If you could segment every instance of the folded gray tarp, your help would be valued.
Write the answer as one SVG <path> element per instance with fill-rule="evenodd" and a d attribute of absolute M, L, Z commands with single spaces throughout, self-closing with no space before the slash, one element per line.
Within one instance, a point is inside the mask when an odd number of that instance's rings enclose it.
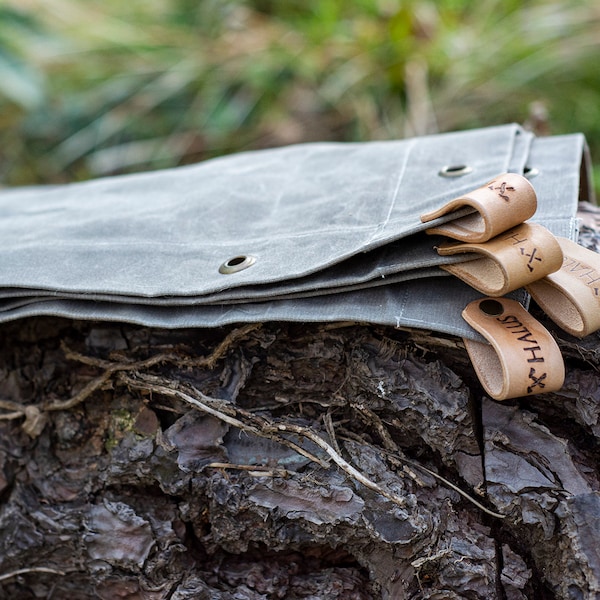
<path fill-rule="evenodd" d="M 439 268 L 441 264 L 472 259 L 470 255 L 439 257 L 434 248 L 436 240 L 423 232 L 437 222 L 423 224 L 419 217 L 482 185 L 502 172 L 529 173 L 538 197 L 538 209 L 532 221 L 543 224 L 554 234 L 577 240 L 577 201 L 588 197 L 584 138 L 580 134 L 538 138 L 514 124 L 496 127 L 396 141 L 357 143 L 314 143 L 237 154 L 185 167 L 60 186 L 13 189 L 0 191 L 0 322 L 39 314 L 125 322 L 170 328 L 219 326 L 239 322 L 286 321 L 354 321 L 421 328 L 481 339 L 461 318 L 462 308 L 481 295 Z M 444 177 L 443 167 L 466 166 L 461 176 Z"/>

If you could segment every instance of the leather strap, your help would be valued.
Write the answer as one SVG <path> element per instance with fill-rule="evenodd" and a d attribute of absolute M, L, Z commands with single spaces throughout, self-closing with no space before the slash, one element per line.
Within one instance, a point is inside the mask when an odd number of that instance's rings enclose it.
<path fill-rule="evenodd" d="M 587 249 L 565 238 L 557 238 L 564 255 L 562 267 L 557 271 L 527 286 L 527 290 L 546 314 L 565 331 L 579 338 L 584 337 L 600 329 L 600 254 Z"/>
<path fill-rule="evenodd" d="M 502 400 L 555 391 L 561 388 L 565 374 L 564 363 L 558 346 L 551 334 L 516 301 L 505 298 L 486 298 L 471 302 L 463 311 L 463 318 L 489 341 L 489 344 L 462 338 L 480 382 L 491 397 L 497 400 Z"/>
<path fill-rule="evenodd" d="M 460 241 L 476 243 L 485 242 L 533 216 L 537 207 L 537 199 L 535 191 L 530 182 L 523 176 L 513 173 L 505 173 L 466 195 L 452 200 L 438 210 L 421 215 L 421 221 L 425 223 L 457 211 L 459 216 L 453 220 L 426 230 L 428 234 L 443 235 Z M 470 209 L 464 217 L 465 208 Z"/>
<path fill-rule="evenodd" d="M 449 242 L 441 244 L 437 249 L 438 253 L 443 256 L 464 253 L 472 253 L 482 256 L 474 260 L 440 267 L 461 279 L 477 290 L 489 296 L 501 296 L 526 285 L 560 269 L 563 259 L 563 254 L 559 243 L 552 233 L 542 226 L 537 224 L 524 223 L 483 244 Z"/>

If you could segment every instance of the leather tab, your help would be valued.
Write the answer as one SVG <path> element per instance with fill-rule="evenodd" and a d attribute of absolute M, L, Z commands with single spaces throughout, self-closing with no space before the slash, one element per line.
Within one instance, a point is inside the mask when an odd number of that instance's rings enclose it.
<path fill-rule="evenodd" d="M 559 390 L 563 384 L 565 373 L 564 363 L 558 346 L 551 334 L 516 301 L 505 298 L 497 299 L 487 298 L 471 302 L 463 311 L 463 318 L 489 341 L 489 344 L 462 338 L 480 382 L 491 397 L 497 400 L 503 400 Z"/>
<path fill-rule="evenodd" d="M 558 270 L 563 262 L 563 254 L 559 243 L 552 233 L 542 226 L 537 224 L 524 223 L 487 242 L 480 244 L 451 242 L 442 244 L 437 248 L 438 253 L 443 256 L 465 253 L 479 254 L 481 258 L 455 264 L 441 266 L 441 268 L 461 279 L 474 288 L 488 296 L 502 296 Z"/>
<path fill-rule="evenodd" d="M 530 182 L 523 176 L 513 173 L 505 173 L 466 195 L 452 200 L 440 209 L 420 216 L 421 221 L 425 223 L 460 210 L 456 219 L 426 230 L 428 234 L 441 235 L 465 242 L 480 243 L 485 242 L 532 217 L 537 207 L 537 199 L 535 191 Z M 472 210 L 464 216 L 464 208 Z"/>
<path fill-rule="evenodd" d="M 587 249 L 565 238 L 557 238 L 564 254 L 564 260 L 561 269 L 527 286 L 527 290 L 546 314 L 565 331 L 579 338 L 584 337 L 600 329 L 600 254 Z"/>

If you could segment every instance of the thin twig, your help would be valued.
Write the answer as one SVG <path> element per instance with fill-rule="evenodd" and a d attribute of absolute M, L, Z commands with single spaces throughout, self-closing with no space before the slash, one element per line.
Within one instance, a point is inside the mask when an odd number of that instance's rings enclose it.
<path fill-rule="evenodd" d="M 357 410 L 370 420 L 375 426 L 382 438 L 385 449 L 383 451 L 390 459 L 415 467 L 424 471 L 440 481 L 458 493 L 486 513 L 497 518 L 506 518 L 506 516 L 488 509 L 471 496 L 442 476 L 417 462 L 398 455 L 399 451 L 397 445 L 393 441 L 387 429 L 377 414 L 366 407 L 362 405 L 352 404 L 353 408 Z"/>
<path fill-rule="evenodd" d="M 277 476 L 282 477 L 287 477 L 291 474 L 288 470 L 284 469 L 271 468 L 258 465 L 245 465 L 228 463 L 214 462 L 204 466 L 204 468 L 211 468 L 230 469 L 247 471 L 249 475 L 257 477 L 273 477 Z"/>
<path fill-rule="evenodd" d="M 485 513 L 491 516 L 502 519 L 506 518 L 508 516 L 491 510 L 486 507 L 474 498 L 457 486 L 437 473 L 418 463 L 401 457 L 400 460 L 405 462 L 410 465 L 423 470 L 455 491 L 464 498 L 476 506 Z"/>
<path fill-rule="evenodd" d="M 253 324 L 232 331 L 215 349 L 209 356 L 190 360 L 172 353 L 161 353 L 140 361 L 128 362 L 113 362 L 82 355 L 64 346 L 65 355 L 69 359 L 104 369 L 104 373 L 90 382 L 70 400 L 49 404 L 45 410 L 64 410 L 83 402 L 88 396 L 107 382 L 114 373 L 120 373 L 119 381 L 134 388 L 153 392 L 178 399 L 230 425 L 258 436 L 276 440 L 323 467 L 328 468 L 328 463 L 280 434 L 284 432 L 290 432 L 310 440 L 325 452 L 337 466 L 366 487 L 380 494 L 401 507 L 406 505 L 404 499 L 387 491 L 370 479 L 341 456 L 330 414 L 325 415 L 324 422 L 331 440 L 331 445 L 310 429 L 291 423 L 272 423 L 232 405 L 224 406 L 224 402 L 209 397 L 194 388 L 192 395 L 175 386 L 150 381 L 150 375 L 140 379 L 125 373 L 148 368 L 164 362 L 176 362 L 181 365 L 205 366 L 212 368 L 229 349 L 234 342 L 243 337 L 261 325 Z M 499 518 L 506 517 L 488 509 L 465 492 L 438 474 L 415 462 L 394 455 L 395 459 L 423 470 L 442 482 L 489 515 Z M 389 450 L 395 445 L 378 417 L 374 421 L 387 449 L 386 454 L 393 455 Z M 366 417 L 373 422 L 374 413 L 362 406 L 354 406 Z M 214 463 L 224 468 L 247 468 L 223 463 Z M 264 471 L 253 468 L 255 472 L 263 475 Z M 240 415 L 252 423 L 241 421 Z"/>
<path fill-rule="evenodd" d="M 11 420 L 19 418 L 25 415 L 25 406 L 19 403 L 13 401 L 5 400 L 0 399 L 0 409 L 5 410 L 12 411 L 7 413 L 0 415 L 0 420 Z"/>
<path fill-rule="evenodd" d="M 204 358 L 193 363 L 193 366 L 206 366 L 209 368 L 213 368 L 219 359 L 226 354 L 226 353 L 235 342 L 244 337 L 253 331 L 259 329 L 263 325 L 260 323 L 252 323 L 233 330 L 223 340 L 208 357 Z"/>
<path fill-rule="evenodd" d="M 385 450 L 381 450 L 393 461 L 396 461 L 401 464 L 406 464 L 424 471 L 456 492 L 468 501 L 476 506 L 485 513 L 491 516 L 502 519 L 506 518 L 508 516 L 491 510 L 486 507 L 477 500 L 457 486 L 439 474 L 417 462 L 407 458 Z"/>
<path fill-rule="evenodd" d="M 44 407 L 44 410 L 49 411 L 67 410 L 83 402 L 94 392 L 105 384 L 109 380 L 112 375 L 112 370 L 107 370 L 101 375 L 88 382 L 76 395 L 65 401 L 54 401 Z"/>
<path fill-rule="evenodd" d="M 18 576 L 23 574 L 34 573 L 48 573 L 64 576 L 66 572 L 55 569 L 44 567 L 32 567 L 30 568 L 24 568 L 16 570 L 0 575 L 0 581 L 4 581 Z"/>
<path fill-rule="evenodd" d="M 152 383 L 146 378 L 141 381 L 125 374 L 120 374 L 121 381 L 132 387 L 153 392 L 182 400 L 200 410 L 237 428 L 261 437 L 272 439 L 290 448 L 326 469 L 330 466 L 327 462 L 281 435 L 275 435 L 274 429 L 265 427 L 267 421 L 231 405 L 226 406 L 227 412 L 213 408 L 215 404 L 223 408 L 224 402 L 209 397 L 195 389 L 193 393 L 198 395 L 201 400 L 179 389 L 163 384 Z M 231 411 L 243 415 L 255 424 L 248 424 L 227 413 Z"/>
<path fill-rule="evenodd" d="M 290 423 L 276 423 L 270 424 L 262 419 L 263 427 L 246 424 L 238 419 L 213 408 L 210 404 L 219 402 L 195 390 L 202 400 L 194 397 L 178 389 L 163 385 L 153 384 L 149 382 L 141 382 L 122 374 L 121 379 L 129 385 L 180 399 L 203 411 L 240 429 L 248 431 L 256 435 L 273 439 L 273 432 L 290 432 L 310 440 L 327 453 L 336 465 L 366 487 L 380 494 L 396 504 L 403 507 L 405 503 L 404 499 L 387 491 L 371 480 L 347 461 L 329 444 L 322 438 L 311 430 L 301 426 Z M 301 447 L 294 444 L 296 451 L 325 467 L 329 466 L 323 460 L 308 452 Z M 289 445 L 294 443 L 279 435 L 277 441 Z M 233 406 L 233 410 L 240 410 Z M 244 416 L 252 416 L 248 414 Z"/>
<path fill-rule="evenodd" d="M 24 416 L 26 411 L 22 410 L 24 411 L 17 411 L 9 413 L 1 414 L 0 415 L 0 420 L 12 420 L 20 418 Z"/>
<path fill-rule="evenodd" d="M 362 404 L 355 403 L 351 403 L 352 408 L 358 411 L 366 422 L 370 425 L 375 427 L 380 436 L 385 449 L 391 452 L 398 452 L 398 447 L 380 417 L 372 410 Z"/>
<path fill-rule="evenodd" d="M 330 439 L 332 445 L 338 454 L 341 454 L 341 450 L 337 442 L 337 440 L 330 409 L 323 415 L 323 419 L 327 433 Z"/>
<path fill-rule="evenodd" d="M 63 341 L 61 346 L 66 358 L 86 365 L 104 369 L 110 372 L 114 372 L 124 370 L 142 369 L 154 366 L 163 362 L 172 361 L 176 359 L 176 355 L 168 353 L 160 353 L 139 361 L 127 362 L 120 362 L 103 359 L 83 354 L 70 349 Z"/>
<path fill-rule="evenodd" d="M 230 414 L 214 408 L 211 404 L 223 404 L 223 402 L 209 397 L 196 390 L 194 391 L 203 399 L 201 400 L 192 396 L 181 390 L 165 384 L 158 384 L 150 382 L 146 378 L 139 380 L 126 374 L 121 374 L 120 380 L 127 385 L 134 388 L 154 392 L 165 396 L 179 399 L 228 424 L 256 435 L 260 435 L 260 430 L 254 426 L 246 424 Z"/>
<path fill-rule="evenodd" d="M 259 323 L 253 323 L 233 330 L 225 337 L 209 355 L 196 358 L 186 357 L 174 352 L 163 352 L 141 360 L 130 362 L 120 362 L 97 358 L 82 354 L 71 349 L 63 342 L 61 346 L 67 359 L 76 361 L 86 365 L 101 368 L 111 372 L 139 370 L 147 369 L 161 363 L 175 363 L 179 366 L 190 367 L 204 367 L 213 368 L 219 359 L 223 357 L 235 342 L 263 325 Z"/>
<path fill-rule="evenodd" d="M 182 366 L 205 366 L 212 369 L 217 361 L 229 350 L 233 343 L 261 326 L 261 323 L 244 326 L 234 330 L 226 336 L 209 356 L 192 359 L 187 359 L 174 353 L 160 353 L 142 360 L 131 362 L 118 362 L 97 358 L 82 354 L 72 350 L 62 342 L 61 346 L 66 358 L 86 365 L 104 369 L 104 373 L 91 381 L 73 397 L 64 401 L 55 401 L 45 406 L 45 410 L 52 411 L 67 410 L 83 402 L 94 392 L 105 384 L 114 373 L 129 371 L 139 371 L 166 362 L 175 362 Z"/>
<path fill-rule="evenodd" d="M 406 503 L 404 499 L 387 491 L 368 478 L 336 452 L 334 448 L 318 435 L 309 429 L 294 424 L 286 423 L 288 424 L 280 423 L 275 425 L 279 431 L 289 431 L 305 437 L 313 442 L 326 452 L 337 465 L 349 475 L 358 481 L 366 487 L 382 495 L 399 506 L 404 507 Z"/>
<path fill-rule="evenodd" d="M 0 399 L 0 409 L 2 409 L 14 411 L 24 411 L 24 406 L 21 404 L 13 401 Z"/>

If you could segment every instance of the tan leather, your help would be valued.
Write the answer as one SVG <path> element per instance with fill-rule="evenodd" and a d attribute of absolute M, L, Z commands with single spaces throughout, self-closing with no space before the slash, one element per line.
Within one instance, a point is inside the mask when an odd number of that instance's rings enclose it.
<path fill-rule="evenodd" d="M 537 206 L 536 194 L 530 182 L 523 176 L 513 173 L 505 173 L 464 196 L 454 199 L 438 210 L 425 214 L 420 217 L 424 223 L 457 211 L 459 216 L 453 220 L 425 231 L 430 234 L 443 235 L 460 241 L 478 243 L 485 242 L 530 218 L 535 213 Z M 466 208 L 469 214 L 464 215 Z"/>
<path fill-rule="evenodd" d="M 563 259 L 561 247 L 555 236 L 544 227 L 537 224 L 524 223 L 485 243 L 479 244 L 450 242 L 442 244 L 436 248 L 440 255 L 451 255 L 463 253 L 481 254 L 481 258 L 451 265 L 445 265 L 441 267 L 484 294 L 491 296 L 501 296 L 526 285 L 560 269 Z"/>
<path fill-rule="evenodd" d="M 489 344 L 464 338 L 464 343 L 480 382 L 491 397 L 497 400 L 502 400 L 555 391 L 561 388 L 565 374 L 564 363 L 558 346 L 551 334 L 516 301 L 505 298 L 485 298 L 470 303 L 463 311 L 463 318 L 489 341 Z"/>
<path fill-rule="evenodd" d="M 600 329 L 600 254 L 587 249 L 565 238 L 557 238 L 564 254 L 564 260 L 560 270 L 527 286 L 527 290 L 546 314 L 565 331 L 577 337 L 583 337 Z"/>

